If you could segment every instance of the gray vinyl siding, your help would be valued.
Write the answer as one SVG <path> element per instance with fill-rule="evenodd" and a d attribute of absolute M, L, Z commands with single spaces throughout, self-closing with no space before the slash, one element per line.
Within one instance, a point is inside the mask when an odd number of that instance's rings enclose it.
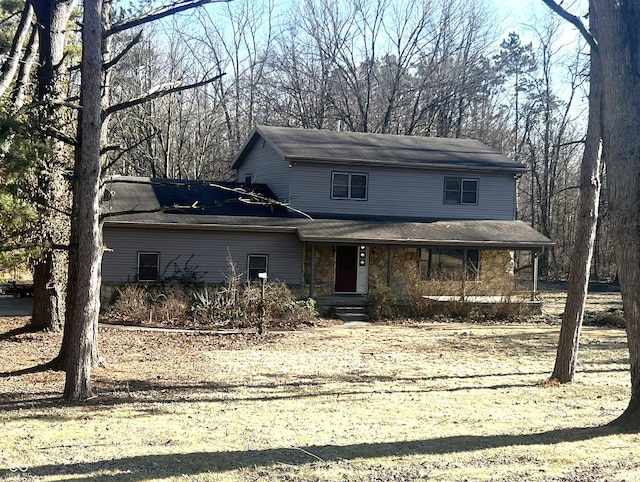
<path fill-rule="evenodd" d="M 174 263 L 183 268 L 190 256 L 194 255 L 188 265 L 203 274 L 203 281 L 209 283 L 222 283 L 229 271 L 227 261 L 230 255 L 239 272 L 246 273 L 247 267 L 247 255 L 252 254 L 268 256 L 268 272 L 269 280 L 278 280 L 291 284 L 301 284 L 302 276 L 302 244 L 295 233 L 234 232 L 213 230 L 193 230 L 158 228 L 118 227 L 105 225 L 103 236 L 105 245 L 110 250 L 104 253 L 102 268 L 103 282 L 108 283 L 134 282 L 136 278 L 138 252 L 158 252 L 160 256 L 159 272 L 171 276 L 174 272 Z"/>
<path fill-rule="evenodd" d="M 515 193 L 516 185 L 513 173 L 497 172 L 468 172 L 437 170 L 428 170 L 400 168 L 370 168 L 299 163 L 291 168 L 291 194 L 290 203 L 294 208 L 310 213 L 327 214 L 395 216 L 430 219 L 503 220 L 513 220 L 515 212 Z M 331 199 L 331 174 L 336 171 L 368 174 L 367 200 L 347 200 Z M 444 177 L 460 177 L 478 180 L 478 203 L 474 205 L 447 204 L 443 202 Z"/>
<path fill-rule="evenodd" d="M 258 140 L 247 156 L 238 170 L 238 181 L 243 182 L 247 175 L 251 174 L 253 183 L 263 183 L 267 184 L 276 196 L 282 200 L 288 200 L 289 196 L 289 164 L 268 144 L 262 145 L 262 140 Z"/>

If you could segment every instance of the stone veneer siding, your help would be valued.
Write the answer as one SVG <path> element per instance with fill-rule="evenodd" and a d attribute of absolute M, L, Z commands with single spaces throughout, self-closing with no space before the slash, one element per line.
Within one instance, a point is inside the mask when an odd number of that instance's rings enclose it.
<path fill-rule="evenodd" d="M 401 295 L 406 293 L 406 287 L 416 282 L 417 270 L 418 248 L 412 247 L 408 248 L 402 247 L 370 246 L 368 251 L 369 271 L 369 288 L 376 282 L 387 283 L 388 258 L 390 250 L 392 259 L 391 285 Z M 469 282 L 475 285 L 477 289 L 481 289 L 483 285 L 490 291 L 498 287 L 505 287 L 512 284 L 515 266 L 513 252 L 509 250 L 480 250 L 480 275 L 478 280 Z M 335 290 L 335 250 L 333 245 L 318 245 L 315 249 L 315 273 L 314 296 L 319 296 L 333 294 Z M 307 291 L 310 284 L 311 264 L 311 247 L 308 243 L 304 246 L 304 281 Z M 459 283 L 452 283 L 452 289 L 459 291 Z"/>
<path fill-rule="evenodd" d="M 315 270 L 314 291 L 313 296 L 320 296 L 333 294 L 335 290 L 335 250 L 334 246 L 328 245 L 317 245 L 315 248 Z M 304 283 L 307 288 L 307 297 L 311 279 L 311 256 L 312 248 L 310 244 L 305 243 L 304 248 Z"/>
<path fill-rule="evenodd" d="M 513 279 L 515 265 L 514 252 L 509 250 L 488 250 L 480 252 L 480 279 L 487 282 L 492 281 L 498 282 L 509 281 Z"/>

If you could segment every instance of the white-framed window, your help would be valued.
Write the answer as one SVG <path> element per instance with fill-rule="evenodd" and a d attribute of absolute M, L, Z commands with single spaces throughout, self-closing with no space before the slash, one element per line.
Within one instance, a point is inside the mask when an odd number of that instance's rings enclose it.
<path fill-rule="evenodd" d="M 159 272 L 159 252 L 139 252 L 137 258 L 137 265 L 138 281 L 157 281 Z"/>
<path fill-rule="evenodd" d="M 262 272 L 268 272 L 268 255 L 249 254 L 247 262 L 247 276 L 249 281 L 259 280 L 258 274 Z"/>
<path fill-rule="evenodd" d="M 478 204 L 478 179 L 474 179 L 453 177 L 445 177 L 444 182 L 444 204 Z"/>
<path fill-rule="evenodd" d="M 331 195 L 332 199 L 342 199 L 367 200 L 368 174 L 362 173 L 336 172 L 332 172 L 332 178 Z"/>

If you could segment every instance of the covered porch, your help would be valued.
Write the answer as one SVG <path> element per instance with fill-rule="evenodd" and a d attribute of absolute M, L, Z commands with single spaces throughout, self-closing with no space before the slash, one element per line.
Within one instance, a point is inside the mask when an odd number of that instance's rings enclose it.
<path fill-rule="evenodd" d="M 428 223 L 406 222 L 385 222 L 346 220 L 315 220 L 299 227 L 298 232 L 304 244 L 304 285 L 311 297 L 354 294 L 365 295 L 375 283 L 385 283 L 401 296 L 417 283 L 426 284 L 436 281 L 431 296 L 453 296 L 460 300 L 473 296 L 499 296 L 494 287 L 514 280 L 514 253 L 518 251 L 527 253 L 531 260 L 531 275 L 530 298 L 535 301 L 537 289 L 538 253 L 553 245 L 552 241 L 520 221 L 439 221 Z"/>

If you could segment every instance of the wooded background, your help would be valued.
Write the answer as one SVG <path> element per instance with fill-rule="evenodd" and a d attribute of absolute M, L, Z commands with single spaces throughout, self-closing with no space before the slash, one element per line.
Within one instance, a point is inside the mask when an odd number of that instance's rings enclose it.
<path fill-rule="evenodd" d="M 541 257 L 541 275 L 549 279 L 567 279 L 574 236 L 580 165 L 586 126 L 586 96 L 588 89 L 588 49 L 561 19 L 545 9 L 528 25 L 508 25 L 487 1 L 439 0 L 424 2 L 378 0 L 374 1 L 298 0 L 284 6 L 268 1 L 237 0 L 196 9 L 109 35 L 108 51 L 111 105 L 127 106 L 113 111 L 106 129 L 104 175 L 117 174 L 189 179 L 223 180 L 231 178 L 230 162 L 256 124 L 424 136 L 464 137 L 478 139 L 530 168 L 518 181 L 517 216 L 556 242 L 556 247 Z M 0 196 L 2 243 L 8 247 L 30 245 L 20 227 L 35 221 L 14 194 L 27 192 L 36 199 L 43 160 L 52 158 L 37 153 L 38 145 L 25 138 L 21 152 L 14 147 L 3 159 L 0 175 L 7 185 Z M 74 11 L 69 19 L 64 49 L 64 80 L 59 84 L 65 104 L 73 103 L 79 92 L 79 13 Z M 610 281 L 616 275 L 607 212 L 607 190 L 604 182 L 591 278 Z M 1 6 L 0 56 L 3 70 L 7 68 L 24 6 L 22 0 L 3 0 Z M 145 2 L 136 9 L 113 2 L 109 12 L 111 25 L 156 8 L 155 2 Z M 72 139 L 74 109 L 60 109 L 55 131 Z M 2 99 L 4 110 L 9 111 L 21 85 L 16 81 Z M 27 35 L 20 53 L 21 66 L 26 66 L 31 54 Z M 21 94 L 30 102 L 35 97 L 27 85 Z M 198 88 L 179 90 L 180 86 L 201 82 Z M 176 91 L 153 98 L 153 92 Z"/>

